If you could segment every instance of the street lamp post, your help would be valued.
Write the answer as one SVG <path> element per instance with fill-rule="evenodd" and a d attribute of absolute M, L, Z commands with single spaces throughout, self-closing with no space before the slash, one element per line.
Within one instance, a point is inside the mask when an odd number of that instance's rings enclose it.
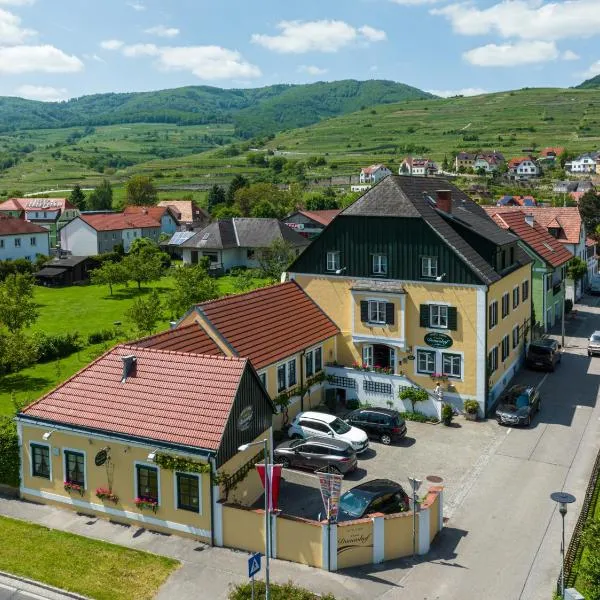
<path fill-rule="evenodd" d="M 264 449 L 265 477 L 265 526 L 265 600 L 270 600 L 270 482 L 268 458 L 269 457 L 268 448 L 268 441 L 265 437 L 264 439 L 249 443 L 239 446 L 238 450 L 242 452 L 253 446 L 262 445 Z"/>
<path fill-rule="evenodd" d="M 564 600 L 565 588 L 565 571 L 564 573 L 565 565 L 565 517 L 567 513 L 567 508 L 568 504 L 575 502 L 576 498 L 571 494 L 564 492 L 554 492 L 549 497 L 559 505 L 559 509 L 562 519 L 562 530 L 561 553 L 561 558 L 562 562 L 560 579 L 561 585 L 561 598 Z"/>
<path fill-rule="evenodd" d="M 408 478 L 412 489 L 413 509 L 413 560 L 416 555 L 416 526 L 417 496 L 417 492 L 423 481 L 417 479 L 413 477 L 414 478 Z"/>

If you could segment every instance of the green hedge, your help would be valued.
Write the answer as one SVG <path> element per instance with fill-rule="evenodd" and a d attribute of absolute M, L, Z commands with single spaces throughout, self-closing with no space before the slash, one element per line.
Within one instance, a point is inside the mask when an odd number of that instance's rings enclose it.
<path fill-rule="evenodd" d="M 324 595 L 317 595 L 303 588 L 297 587 L 290 582 L 284 585 L 270 584 L 270 594 L 271 600 L 335 600 L 335 597 L 330 594 Z M 251 592 L 252 587 L 250 583 L 235 586 L 229 595 L 229 600 L 251 600 L 252 597 Z M 255 581 L 255 600 L 264 600 L 265 596 L 265 585 L 263 581 Z"/>
<path fill-rule="evenodd" d="M 16 425 L 12 417 L 4 416 L 0 418 L 0 483 L 14 487 L 19 487 L 20 481 L 20 457 L 18 439 Z"/>

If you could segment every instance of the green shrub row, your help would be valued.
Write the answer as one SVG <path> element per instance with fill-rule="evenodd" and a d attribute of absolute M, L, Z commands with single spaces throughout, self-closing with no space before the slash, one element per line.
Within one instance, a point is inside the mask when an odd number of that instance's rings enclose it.
<path fill-rule="evenodd" d="M 315 594 L 303 588 L 295 586 L 290 582 L 284 585 L 270 584 L 270 594 L 271 600 L 335 600 L 335 597 L 330 594 L 322 595 Z M 252 596 L 252 584 L 246 583 L 234 587 L 229 595 L 229 600 L 251 600 Z M 254 596 L 255 600 L 264 600 L 265 596 L 265 585 L 263 581 L 256 581 L 254 585 L 255 587 L 255 592 Z"/>
<path fill-rule="evenodd" d="M 42 332 L 37 332 L 34 337 L 37 348 L 37 358 L 38 362 L 47 362 L 66 357 L 82 349 L 85 345 L 77 331 L 61 334 L 49 335 Z"/>
<path fill-rule="evenodd" d="M 18 438 L 16 426 L 12 416 L 4 416 L 0 418 L 0 483 L 14 487 L 18 487 L 20 482 L 20 460 Z"/>

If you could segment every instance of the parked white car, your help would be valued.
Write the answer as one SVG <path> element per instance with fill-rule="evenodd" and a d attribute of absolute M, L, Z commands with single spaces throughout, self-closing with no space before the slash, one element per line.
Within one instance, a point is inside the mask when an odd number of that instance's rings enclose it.
<path fill-rule="evenodd" d="M 355 427 L 349 425 L 337 417 L 329 414 L 313 411 L 308 411 L 296 415 L 288 431 L 288 435 L 292 438 L 329 437 L 347 442 L 352 445 L 357 454 L 364 452 L 369 447 L 368 436 L 364 431 Z"/>

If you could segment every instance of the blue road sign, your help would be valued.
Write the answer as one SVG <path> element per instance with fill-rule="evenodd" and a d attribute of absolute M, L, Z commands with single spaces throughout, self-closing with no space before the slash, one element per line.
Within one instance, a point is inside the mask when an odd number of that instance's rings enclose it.
<path fill-rule="evenodd" d="M 261 570 L 261 554 L 257 553 L 249 557 L 248 562 L 248 578 L 252 577 Z"/>

